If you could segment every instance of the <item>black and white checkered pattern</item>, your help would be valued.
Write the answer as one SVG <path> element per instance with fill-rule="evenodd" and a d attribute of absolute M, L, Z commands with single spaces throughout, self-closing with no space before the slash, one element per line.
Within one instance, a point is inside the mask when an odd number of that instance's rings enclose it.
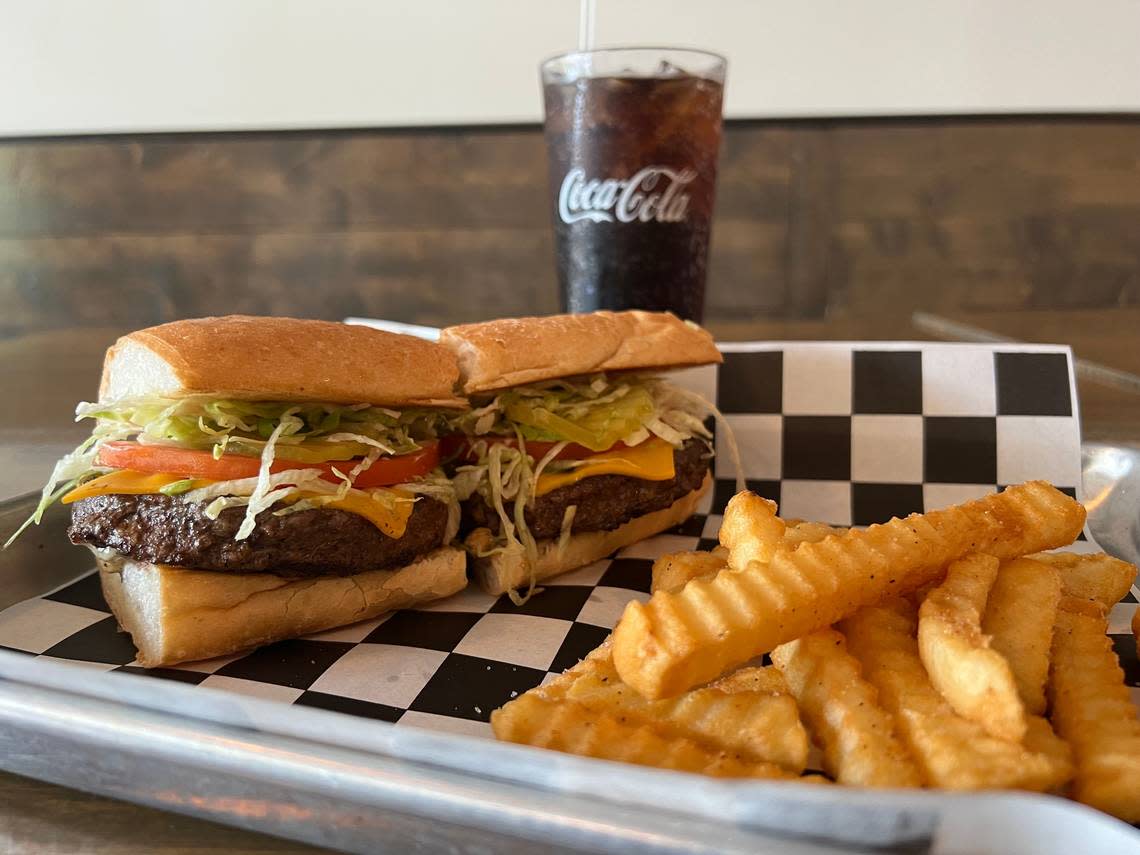
<path fill-rule="evenodd" d="M 858 526 L 966 500 L 1027 479 L 1044 478 L 1075 493 L 1080 481 L 1080 438 L 1070 356 L 1067 349 L 1044 346 L 788 343 L 726 345 L 724 365 L 683 371 L 677 381 L 715 400 L 732 426 L 741 450 L 744 477 L 753 490 L 780 503 L 781 515 Z M 122 670 L 382 720 L 487 736 L 490 711 L 573 664 L 602 641 L 630 599 L 647 600 L 653 559 L 664 553 L 714 545 L 724 505 L 735 490 L 735 473 L 723 431 L 717 431 L 716 488 L 696 515 L 671 531 L 544 584 L 545 590 L 520 608 L 472 588 L 440 603 L 234 656 L 151 671 L 138 668 L 129 638 L 118 631 L 92 573 L 47 596 L 19 604 L 0 614 L 0 647 L 107 671 Z M 1110 629 L 1130 685 L 1140 686 L 1140 666 L 1129 624 L 1137 602 L 1131 595 L 1111 613 Z M 1096 548 L 1086 541 L 1074 547 L 1082 552 Z"/>
<path fill-rule="evenodd" d="M 102 599 L 97 574 L 91 573 L 53 593 L 18 605 L 0 615 L 0 647 L 23 651 L 51 660 L 67 660 L 105 671 L 121 670 L 394 722 L 469 733 L 486 733 L 491 710 L 574 664 L 603 640 L 630 598 L 648 599 L 652 558 L 668 550 L 697 547 L 696 535 L 668 534 L 553 580 L 523 607 L 515 607 L 507 596 L 493 597 L 472 588 L 442 602 L 296 640 L 280 642 L 247 654 L 147 671 L 138 667 L 129 637 L 120 632 Z"/>
<path fill-rule="evenodd" d="M 839 525 L 863 525 L 972 499 L 1009 484 L 1040 477 L 1074 493 L 1080 482 L 1079 425 L 1068 350 L 1063 348 L 864 343 L 854 344 L 725 345 L 725 362 L 715 379 L 717 403 L 732 425 L 744 460 L 744 474 L 756 491 L 778 502 L 784 517 L 815 519 Z M 717 480 L 731 479 L 734 474 L 724 441 L 718 441 Z"/>

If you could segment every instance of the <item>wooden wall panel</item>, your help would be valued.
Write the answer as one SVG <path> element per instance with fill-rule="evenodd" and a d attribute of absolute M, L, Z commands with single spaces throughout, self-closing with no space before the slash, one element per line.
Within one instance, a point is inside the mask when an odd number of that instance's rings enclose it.
<path fill-rule="evenodd" d="M 529 227 L 545 212 L 545 163 L 541 138 L 536 131 L 448 131 L 259 135 L 223 135 L 0 143 L 0 236 L 18 236 L 189 231 L 225 233 L 289 228 L 342 229 Z"/>
<path fill-rule="evenodd" d="M 79 325 L 131 327 L 184 316 L 241 311 L 329 317 L 368 314 L 436 324 L 557 309 L 543 146 L 537 128 L 505 128 L 0 141 L 0 336 Z M 1011 312 L 1056 307 L 1103 308 L 1140 305 L 1140 118 L 890 120 L 730 124 L 725 132 L 707 306 L 709 320 L 907 317 L 913 309 Z"/>
<path fill-rule="evenodd" d="M 1135 122 L 1038 121 L 1021 123 L 977 121 L 948 126 L 935 133 L 924 127 L 875 128 L 868 126 L 836 130 L 836 149 L 840 158 L 841 247 L 855 264 L 849 281 L 853 303 L 867 299 L 867 290 L 909 278 L 944 291 L 940 296 L 895 293 L 895 300 L 980 310 L 1031 307 L 1094 307 L 1137 302 L 1140 262 L 1140 126 Z"/>

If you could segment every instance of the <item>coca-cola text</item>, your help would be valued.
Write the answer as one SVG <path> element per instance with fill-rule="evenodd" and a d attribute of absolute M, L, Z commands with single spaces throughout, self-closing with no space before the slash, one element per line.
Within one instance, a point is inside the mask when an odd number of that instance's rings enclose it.
<path fill-rule="evenodd" d="M 622 223 L 643 222 L 675 223 L 685 221 L 690 197 L 682 189 L 696 177 L 695 171 L 687 169 L 676 170 L 663 166 L 647 166 L 628 179 L 587 179 L 583 169 L 571 169 L 562 181 L 558 197 L 558 215 L 565 224 L 587 219 L 596 222 L 613 222 L 615 218 Z"/>

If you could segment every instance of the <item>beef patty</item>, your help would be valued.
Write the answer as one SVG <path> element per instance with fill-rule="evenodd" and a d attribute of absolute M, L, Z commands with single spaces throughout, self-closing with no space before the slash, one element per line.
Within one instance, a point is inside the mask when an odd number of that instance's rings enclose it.
<path fill-rule="evenodd" d="M 634 518 L 668 507 L 681 497 L 699 488 L 709 468 L 710 453 L 706 444 L 699 439 L 690 439 L 674 452 L 675 478 L 665 481 L 649 481 L 621 475 L 598 475 L 554 490 L 536 499 L 533 507 L 524 512 L 527 524 L 536 540 L 559 537 L 565 510 L 572 505 L 577 507 L 571 527 L 572 532 L 611 530 Z M 463 504 L 463 525 L 465 530 L 486 526 L 497 535 L 500 527 L 499 515 L 477 493 Z"/>
<path fill-rule="evenodd" d="M 293 579 L 323 575 L 344 575 L 403 566 L 443 544 L 448 515 L 446 504 L 423 496 L 415 503 L 403 537 L 392 539 L 365 518 L 346 511 L 323 508 L 306 510 L 286 515 L 260 514 L 252 535 L 241 541 L 233 540 L 245 514 L 245 508 L 224 509 L 214 521 L 204 516 L 204 505 L 158 494 L 134 495 L 109 494 L 85 499 L 75 503 L 68 535 L 73 543 L 111 549 L 135 560 L 223 572 L 268 572 Z"/>

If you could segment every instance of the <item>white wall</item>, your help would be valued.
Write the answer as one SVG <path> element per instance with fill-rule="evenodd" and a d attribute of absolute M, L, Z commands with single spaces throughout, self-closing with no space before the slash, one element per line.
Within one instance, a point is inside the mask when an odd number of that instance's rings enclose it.
<path fill-rule="evenodd" d="M 544 57 L 574 46 L 577 36 L 578 0 L 100 0 L 0 0 L 0 136 L 91 132 L 381 126 L 532 122 L 542 117 L 536 64 Z M 970 113 L 1140 111 L 1140 0 L 799 0 L 598 0 L 597 39 L 600 44 L 663 43 L 710 47 L 728 55 L 730 63 L 726 110 L 730 118 Z"/>

